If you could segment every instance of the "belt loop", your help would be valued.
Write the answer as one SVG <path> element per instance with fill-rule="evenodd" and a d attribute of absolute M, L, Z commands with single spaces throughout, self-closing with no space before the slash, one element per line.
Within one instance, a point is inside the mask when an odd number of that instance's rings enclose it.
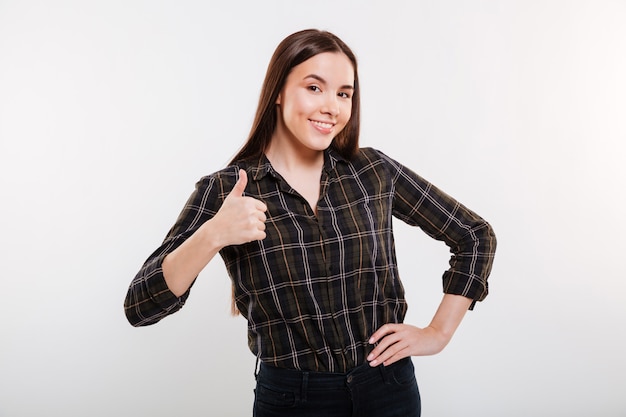
<path fill-rule="evenodd" d="M 308 382 L 309 378 L 309 372 L 303 370 L 302 374 L 301 395 L 301 400 L 303 403 L 307 401 Z"/>
<path fill-rule="evenodd" d="M 258 376 L 259 362 L 259 356 L 257 356 L 255 365 L 254 374 L 255 380 L 258 380 Z"/>
<path fill-rule="evenodd" d="M 385 384 L 389 386 L 390 382 L 391 373 L 384 364 L 382 364 L 377 367 L 380 369 L 380 370 L 382 378 Z"/>

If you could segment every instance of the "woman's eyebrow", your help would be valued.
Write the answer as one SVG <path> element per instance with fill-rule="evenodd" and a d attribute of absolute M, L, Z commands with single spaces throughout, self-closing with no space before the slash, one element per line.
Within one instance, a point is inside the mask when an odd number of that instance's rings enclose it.
<path fill-rule="evenodd" d="M 310 74 L 303 78 L 306 79 L 310 78 L 314 79 L 320 82 L 321 84 L 326 85 L 327 81 L 322 77 L 316 74 Z M 347 84 L 342 86 L 341 85 L 340 89 L 347 89 L 354 90 L 354 86 L 352 85 Z"/>

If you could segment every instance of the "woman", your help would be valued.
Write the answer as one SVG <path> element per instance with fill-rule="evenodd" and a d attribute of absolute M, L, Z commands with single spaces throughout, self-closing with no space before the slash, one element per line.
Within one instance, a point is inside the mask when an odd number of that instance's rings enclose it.
<path fill-rule="evenodd" d="M 129 321 L 136 326 L 152 324 L 183 307 L 195 278 L 218 252 L 223 259 L 233 283 L 233 305 L 248 320 L 249 346 L 260 362 L 254 406 L 254 416 L 419 416 L 421 406 L 411 356 L 436 354 L 446 346 L 467 310 L 487 295 L 487 282 L 497 242 L 490 226 L 483 219 L 405 167 L 376 149 L 359 148 L 359 87 L 356 57 L 340 39 L 328 32 L 307 29 L 289 36 L 279 44 L 270 62 L 249 139 L 228 167 L 201 179 L 162 246 L 151 255 L 130 285 L 124 306 Z M 402 323 L 406 312 L 404 291 L 398 275 L 392 228 L 392 215 L 419 228 L 434 238 L 445 242 L 454 254 L 443 277 L 444 297 L 429 326 L 421 328 Z"/>

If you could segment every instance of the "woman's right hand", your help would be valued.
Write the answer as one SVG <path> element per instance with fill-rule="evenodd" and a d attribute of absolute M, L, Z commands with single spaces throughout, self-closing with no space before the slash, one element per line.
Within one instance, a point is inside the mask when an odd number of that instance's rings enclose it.
<path fill-rule="evenodd" d="M 219 246 L 223 247 L 225 246 L 242 244 L 257 240 L 261 240 L 266 237 L 265 230 L 265 226 L 267 206 L 262 201 L 249 197 L 243 195 L 247 182 L 247 174 L 245 170 L 239 170 L 240 177 L 230 193 L 223 202 L 223 204 L 211 221 L 211 225 L 212 233 L 218 234 L 214 237 L 219 241 Z"/>
<path fill-rule="evenodd" d="M 256 240 L 261 240 L 265 238 L 266 205 L 259 200 L 243 195 L 247 182 L 247 173 L 243 170 L 239 170 L 240 177 L 214 217 L 206 222 L 191 236 L 176 249 L 165 257 L 162 264 L 164 277 L 169 288 L 176 296 L 180 296 L 188 290 L 195 279 L 202 270 L 221 249 L 226 246 L 246 243 Z"/>

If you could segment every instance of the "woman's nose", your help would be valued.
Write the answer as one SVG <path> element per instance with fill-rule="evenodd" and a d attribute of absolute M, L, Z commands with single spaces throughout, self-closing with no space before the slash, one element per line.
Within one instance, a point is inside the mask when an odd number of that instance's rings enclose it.
<path fill-rule="evenodd" d="M 323 113 L 327 113 L 335 117 L 339 114 L 339 109 L 338 98 L 335 96 L 330 94 L 326 96 L 322 110 Z"/>

